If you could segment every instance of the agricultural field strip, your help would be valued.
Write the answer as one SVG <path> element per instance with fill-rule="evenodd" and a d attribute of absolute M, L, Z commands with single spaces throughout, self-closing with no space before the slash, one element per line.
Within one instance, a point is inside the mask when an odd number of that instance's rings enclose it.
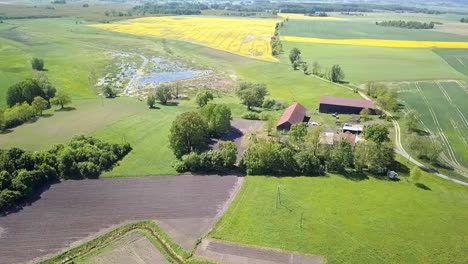
<path fill-rule="evenodd" d="M 468 88 L 463 85 L 460 81 L 456 80 L 455 81 L 468 95 Z"/>
<path fill-rule="evenodd" d="M 443 142 L 446 147 L 447 152 L 449 155 L 449 159 L 454 163 L 458 165 L 460 165 L 457 160 L 455 153 L 448 140 L 440 124 L 436 114 L 427 98 L 424 94 L 418 82 L 415 82 L 415 85 L 420 94 L 422 99 L 423 99 L 426 104 L 429 111 L 440 136 Z"/>
<path fill-rule="evenodd" d="M 360 46 L 384 47 L 403 48 L 439 48 L 446 49 L 444 48 L 457 49 L 468 49 L 468 42 L 459 42 L 437 41 L 414 41 L 400 40 L 378 39 L 334 39 L 312 38 L 307 37 L 287 36 L 282 36 L 281 39 L 287 42 L 308 43 L 327 44 L 349 45 Z"/>

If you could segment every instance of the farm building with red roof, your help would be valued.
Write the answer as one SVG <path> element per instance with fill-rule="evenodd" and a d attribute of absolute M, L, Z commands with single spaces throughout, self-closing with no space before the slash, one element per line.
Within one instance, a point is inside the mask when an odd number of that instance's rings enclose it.
<path fill-rule="evenodd" d="M 309 121 L 309 117 L 306 115 L 306 111 L 305 107 L 298 103 L 295 103 L 287 108 L 279 121 L 276 126 L 277 130 L 289 130 L 293 124 L 295 124 Z"/>
<path fill-rule="evenodd" d="M 342 98 L 338 97 L 326 96 L 321 96 L 320 101 L 319 112 L 324 113 L 329 113 L 352 114 L 358 114 L 365 108 L 369 109 L 371 113 L 375 113 L 375 107 L 372 101 L 361 99 Z"/>

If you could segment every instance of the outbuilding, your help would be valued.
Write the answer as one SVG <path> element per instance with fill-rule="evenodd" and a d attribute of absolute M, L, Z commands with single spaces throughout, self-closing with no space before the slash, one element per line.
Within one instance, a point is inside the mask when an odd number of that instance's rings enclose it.
<path fill-rule="evenodd" d="M 276 126 L 277 130 L 280 130 L 289 131 L 292 125 L 303 122 L 308 122 L 310 118 L 306 115 L 306 111 L 305 107 L 298 103 L 295 103 L 287 108 L 279 121 Z"/>
<path fill-rule="evenodd" d="M 321 96 L 320 101 L 319 112 L 324 113 L 328 113 L 351 114 L 358 114 L 364 109 L 369 109 L 371 114 L 375 113 L 375 107 L 372 101 L 361 99 L 344 98 L 329 96 Z"/>

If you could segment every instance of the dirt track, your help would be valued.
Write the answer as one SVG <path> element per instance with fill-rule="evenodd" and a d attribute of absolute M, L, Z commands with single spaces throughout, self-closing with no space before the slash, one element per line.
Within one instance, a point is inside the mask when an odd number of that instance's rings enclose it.
<path fill-rule="evenodd" d="M 0 228 L 4 231 L 0 237 L 0 263 L 16 263 L 27 262 L 39 257 L 60 252 L 71 245 L 95 235 L 100 232 L 127 221 L 146 219 L 156 219 L 164 230 L 178 243 L 187 249 L 191 249 L 197 238 L 209 230 L 214 223 L 218 211 L 225 206 L 225 202 L 229 200 L 230 194 L 239 178 L 228 176 L 182 176 L 180 177 L 157 177 L 102 179 L 96 180 L 69 181 L 51 186 L 49 190 L 42 194 L 42 198 L 19 212 L 0 218 Z"/>

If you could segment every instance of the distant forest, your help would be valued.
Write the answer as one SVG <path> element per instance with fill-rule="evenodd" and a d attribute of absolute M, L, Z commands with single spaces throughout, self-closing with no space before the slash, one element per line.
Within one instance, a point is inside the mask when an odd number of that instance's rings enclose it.
<path fill-rule="evenodd" d="M 379 11 L 410 12 L 414 13 L 441 14 L 446 13 L 441 11 L 425 8 L 406 6 L 395 4 L 390 4 L 384 5 L 364 3 L 354 4 L 311 3 L 287 3 L 283 4 L 279 3 L 256 3 L 248 5 L 244 4 L 220 3 L 209 4 L 193 3 L 181 3 L 173 2 L 171 3 L 147 3 L 133 8 L 132 11 L 138 14 L 157 14 L 180 15 L 196 15 L 201 14 L 203 10 L 213 9 L 225 11 L 226 15 L 232 15 L 232 11 L 239 12 L 245 12 L 246 16 L 250 16 L 257 12 L 263 12 L 275 14 L 279 12 L 286 13 L 296 13 L 312 15 L 325 14 L 326 12 L 363 13 Z"/>
<path fill-rule="evenodd" d="M 428 23 L 424 22 L 412 21 L 392 20 L 389 20 L 389 21 L 376 22 L 376 25 L 388 27 L 395 27 L 411 29 L 433 29 L 435 23 L 433 22 Z"/>
<path fill-rule="evenodd" d="M 468 18 L 463 18 L 459 21 L 462 23 L 468 23 Z"/>

